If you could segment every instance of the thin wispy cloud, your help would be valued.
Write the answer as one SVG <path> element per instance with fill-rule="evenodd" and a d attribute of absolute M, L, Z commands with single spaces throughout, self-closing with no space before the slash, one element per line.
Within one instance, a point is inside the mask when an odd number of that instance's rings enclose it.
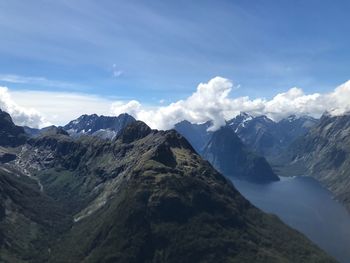
<path fill-rule="evenodd" d="M 112 74 L 114 78 L 118 78 L 122 76 L 124 73 L 121 69 L 118 68 L 116 64 L 113 64 L 112 67 Z"/>
<path fill-rule="evenodd" d="M 23 76 L 19 75 L 11 74 L 0 74 L 0 80 L 1 82 L 18 84 L 25 84 L 36 85 L 51 88 L 53 87 L 62 89 L 79 90 L 83 89 L 84 88 L 82 85 L 63 81 L 51 80 L 44 77 Z"/>

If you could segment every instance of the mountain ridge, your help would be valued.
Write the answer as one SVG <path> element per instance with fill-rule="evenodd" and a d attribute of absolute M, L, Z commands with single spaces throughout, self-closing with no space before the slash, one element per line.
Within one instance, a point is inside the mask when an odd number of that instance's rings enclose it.
<path fill-rule="evenodd" d="M 85 134 L 97 136 L 104 138 L 112 139 L 125 127 L 132 122 L 136 121 L 132 116 L 126 113 L 124 113 L 117 116 L 108 116 L 93 114 L 89 115 L 85 114 L 76 119 L 71 121 L 62 128 L 73 136 L 80 136 Z"/>
<path fill-rule="evenodd" d="M 242 141 L 251 151 L 263 156 L 270 161 L 274 162 L 275 159 L 295 140 L 299 137 L 305 135 L 312 126 L 317 124 L 318 120 L 309 116 L 300 116 L 292 115 L 277 122 L 264 115 L 254 116 L 244 112 L 242 112 L 235 117 L 226 121 L 226 125 L 232 128 L 234 131 Z M 212 131 L 208 131 L 208 128 L 212 125 L 210 121 L 200 124 L 191 123 L 187 121 L 183 121 L 176 124 L 174 128 L 176 130 L 190 141 L 198 153 L 202 153 L 205 146 L 209 141 L 213 133 Z"/>
<path fill-rule="evenodd" d="M 23 128 L 14 124 L 11 117 L 8 113 L 3 111 L 0 108 L 0 128 L 1 126 L 0 133 L 0 146 L 10 147 L 14 147 L 18 146 L 22 144 L 26 141 L 27 137 Z"/>
<path fill-rule="evenodd" d="M 129 124 L 114 140 L 106 140 L 93 136 L 85 136 L 74 138 L 56 129 L 30 139 L 17 150 L 16 159 L 0 166 L 0 179 L 5 178 L 1 171 L 5 171 L 12 179 L 20 180 L 24 185 L 20 198 L 9 197 L 19 208 L 29 201 L 31 205 L 43 204 L 37 208 L 41 213 L 34 215 L 35 222 L 46 222 L 58 232 L 49 236 L 52 229 L 43 223 L 37 229 L 35 223 L 26 224 L 27 228 L 16 228 L 13 233 L 7 234 L 8 224 L 10 217 L 9 213 L 0 213 L 0 243 L 7 254 L 0 253 L 1 260 L 5 262 L 17 261 L 34 262 L 219 262 L 336 262 L 299 233 L 283 224 L 277 217 L 263 213 L 248 202 L 234 187 L 231 182 L 214 169 L 210 164 L 199 156 L 185 138 L 173 130 L 167 131 L 152 130 L 145 124 L 139 121 Z M 0 199 L 0 212 L 4 210 L 8 197 Z M 21 253 L 4 244 L 18 245 L 23 248 Z M 57 216 L 44 208 L 47 204 L 57 212 Z M 37 240 L 42 240 L 34 247 L 28 245 Z M 25 190 L 29 185 L 34 193 L 28 196 L 29 190 Z M 9 187 L 1 179 L 0 187 Z M 20 240 L 12 237 L 23 236 Z M 21 226 L 28 221 L 22 220 Z M 21 173 L 20 177 L 16 177 L 16 173 Z M 59 227 L 55 222 L 63 224 Z"/>
<path fill-rule="evenodd" d="M 317 120 L 309 116 L 300 116 L 292 115 L 277 122 L 274 121 L 263 115 L 255 117 L 245 113 L 241 113 L 241 114 L 227 122 L 230 127 L 234 130 L 241 139 L 252 151 L 257 153 L 272 161 L 277 157 L 295 140 L 299 137 L 305 135 L 313 125 L 317 124 Z"/>

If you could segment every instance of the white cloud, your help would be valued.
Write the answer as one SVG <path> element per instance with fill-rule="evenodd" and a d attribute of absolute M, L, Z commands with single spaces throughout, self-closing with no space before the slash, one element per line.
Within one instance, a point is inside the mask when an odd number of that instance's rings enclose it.
<path fill-rule="evenodd" d="M 44 77 L 23 76 L 12 74 L 0 74 L 0 81 L 9 83 L 22 84 L 30 84 L 39 86 L 52 87 L 58 88 L 67 89 L 79 90 L 84 88 L 79 84 L 61 81 L 48 79 Z"/>
<path fill-rule="evenodd" d="M 138 119 L 145 121 L 149 125 L 154 128 L 164 129 L 171 128 L 176 123 L 185 119 L 195 122 L 203 122 L 209 119 L 214 120 L 214 129 L 217 128 L 225 123 L 225 109 L 230 100 L 227 97 L 233 86 L 229 80 L 217 77 L 208 82 L 199 84 L 196 92 L 186 99 L 175 102 L 168 105 L 153 109 L 149 109 L 142 107 L 140 103 L 136 101 L 132 101 L 124 105 L 113 105 L 112 110 L 113 114 L 118 114 L 124 111 L 130 113 Z"/>
<path fill-rule="evenodd" d="M 119 113 L 123 110 L 130 113 L 138 119 L 143 120 L 153 128 L 166 129 L 172 128 L 174 124 L 185 119 L 195 123 L 201 123 L 209 120 L 213 120 L 213 125 L 210 129 L 214 130 L 223 125 L 225 121 L 237 115 L 240 111 L 244 111 L 254 115 L 265 115 L 277 121 L 292 114 L 301 115 L 310 115 L 318 118 L 323 112 L 328 111 L 332 114 L 344 114 L 350 110 L 350 81 L 349 81 L 338 87 L 334 91 L 324 94 L 315 93 L 311 94 L 305 94 L 302 89 L 294 87 L 286 92 L 278 94 L 269 100 L 263 98 L 253 99 L 247 97 L 229 98 L 234 84 L 229 80 L 221 77 L 215 77 L 207 83 L 202 83 L 198 85 L 197 89 L 191 96 L 184 100 L 180 100 L 171 104 L 151 109 L 144 107 L 137 101 L 116 107 L 112 107 L 112 112 Z"/>
<path fill-rule="evenodd" d="M 24 126 L 24 125 L 32 127 L 46 126 L 50 124 L 49 122 L 45 121 L 44 117 L 37 111 L 32 108 L 27 108 L 19 106 L 13 99 L 10 94 L 8 88 L 4 87 L 0 87 L 0 108 L 10 114 L 14 122 L 18 125 Z"/>
<path fill-rule="evenodd" d="M 98 96 L 78 93 L 62 92 L 31 91 L 25 91 L 21 90 L 19 91 L 12 91 L 11 94 L 14 99 L 18 104 L 27 108 L 34 108 L 40 112 L 45 119 L 56 125 L 65 125 L 71 120 L 76 118 L 83 114 L 92 114 L 94 113 L 102 115 L 109 115 L 111 106 L 114 100 L 103 98 Z M 44 126 L 39 124 L 40 127 Z"/>
<path fill-rule="evenodd" d="M 111 106 L 111 110 L 115 116 L 123 113 L 127 113 L 131 115 L 136 117 L 139 113 L 141 110 L 142 105 L 137 101 L 136 100 L 132 100 L 126 103 L 120 102 L 122 101 L 114 102 Z"/>
<path fill-rule="evenodd" d="M 331 92 L 322 94 L 318 93 L 305 94 L 302 89 L 294 87 L 269 99 L 262 98 L 252 99 L 248 97 L 233 97 L 233 81 L 220 77 L 216 77 L 205 83 L 200 83 L 192 95 L 184 99 L 166 105 L 154 106 L 144 105 L 135 100 L 127 101 L 116 101 L 92 95 L 74 93 L 31 91 L 10 91 L 5 88 L 0 88 L 0 107 L 12 114 L 17 123 L 35 126 L 43 126 L 46 120 L 57 125 L 63 125 L 82 114 L 90 114 L 94 113 L 108 115 L 116 115 L 126 112 L 143 121 L 153 128 L 162 129 L 172 128 L 176 123 L 185 119 L 195 123 L 200 123 L 210 120 L 214 121 L 211 129 L 215 130 L 222 125 L 229 119 L 244 111 L 254 115 L 266 115 L 275 120 L 279 120 L 292 114 L 301 115 L 311 115 L 317 117 L 326 111 L 335 114 L 343 114 L 350 111 L 350 81 L 336 88 Z"/>

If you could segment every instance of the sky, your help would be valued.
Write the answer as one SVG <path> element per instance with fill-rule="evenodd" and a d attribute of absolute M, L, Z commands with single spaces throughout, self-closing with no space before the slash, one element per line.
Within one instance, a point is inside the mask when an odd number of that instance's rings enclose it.
<path fill-rule="evenodd" d="M 350 3 L 346 1 L 320 1 L 226 0 L 179 1 L 161 0 L 140 1 L 130 0 L 60 0 L 10 1 L 0 0 L 0 107 L 9 112 L 18 124 L 36 127 L 51 124 L 62 125 L 84 113 L 93 113 L 113 115 L 125 110 L 156 128 L 170 128 L 174 123 L 183 119 L 199 122 L 216 119 L 216 126 L 221 126 L 225 119 L 231 118 L 240 111 L 250 111 L 256 114 L 266 114 L 277 120 L 290 113 L 318 115 L 325 110 L 343 112 L 348 109 L 347 103 L 336 99 L 340 90 L 346 95 L 349 77 L 350 46 L 349 19 Z M 268 106 L 269 102 L 286 97 L 295 107 Z M 320 99 L 328 98 L 326 105 L 318 105 Z M 251 103 L 238 104 L 238 100 Z"/>

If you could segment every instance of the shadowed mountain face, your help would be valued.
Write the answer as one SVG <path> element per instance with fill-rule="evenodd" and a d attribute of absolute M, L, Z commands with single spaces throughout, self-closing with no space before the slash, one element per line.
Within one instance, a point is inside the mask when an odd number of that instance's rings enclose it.
<path fill-rule="evenodd" d="M 45 262 L 48 256 L 48 249 L 52 244 L 52 240 L 69 227 L 70 223 L 70 218 L 66 210 L 57 202 L 41 191 L 36 180 L 31 179 L 20 171 L 9 165 L 0 165 L 0 262 Z"/>
<path fill-rule="evenodd" d="M 12 120 L 9 114 L 1 110 L 0 111 L 0 146 L 2 146 L 9 147 L 7 146 L 15 147 L 22 144 L 26 141 L 26 136 L 23 128 L 15 125 Z"/>
<path fill-rule="evenodd" d="M 278 218 L 264 213 L 254 207 L 237 192 L 231 183 L 215 170 L 195 152 L 186 139 L 174 131 L 154 131 L 142 122 L 134 122 L 128 126 L 113 140 L 102 140 L 97 137 L 83 137 L 76 139 L 56 130 L 31 139 L 18 151 L 16 159 L 0 166 L 0 262 L 7 262 L 335 262 L 301 235 L 283 224 Z"/>
<path fill-rule="evenodd" d="M 209 122 L 202 124 L 193 124 L 186 121 L 178 123 L 174 128 L 185 137 L 202 157 L 210 162 L 215 168 L 226 176 L 233 178 L 237 178 L 257 183 L 264 183 L 279 180 L 278 176 L 275 175 L 270 166 L 264 158 L 253 153 L 244 145 L 231 126 L 227 125 L 214 132 L 206 131 L 210 126 Z"/>
<path fill-rule="evenodd" d="M 348 115 L 333 117 L 325 113 L 320 120 L 319 124 L 313 127 L 307 135 L 299 139 L 289 148 L 282 161 L 289 162 L 289 167 L 286 168 L 287 171 L 291 170 L 296 171 L 300 174 L 309 174 L 316 178 L 328 188 L 343 202 L 350 208 L 350 116 Z"/>
<path fill-rule="evenodd" d="M 177 123 L 174 128 L 175 130 L 185 137 L 199 154 L 203 154 L 202 153 L 205 147 L 209 141 L 212 135 L 212 132 L 208 131 L 208 127 L 209 129 L 212 123 L 208 122 L 201 124 L 194 124 L 187 121 L 183 121 L 178 123 Z"/>
<path fill-rule="evenodd" d="M 243 142 L 248 148 L 270 160 L 274 160 L 293 142 L 298 138 L 306 134 L 318 121 L 312 117 L 306 116 L 299 117 L 292 115 L 287 118 L 283 119 L 278 122 L 275 122 L 265 116 L 252 117 L 246 113 L 242 113 L 227 123 L 236 133 Z"/>
<path fill-rule="evenodd" d="M 111 139 L 115 137 L 121 130 L 129 124 L 135 121 L 133 117 L 125 113 L 120 115 L 116 117 L 108 116 L 99 116 L 95 114 L 91 115 L 82 115 L 77 119 L 70 122 L 66 125 L 63 128 L 67 131 L 74 136 L 78 136 L 83 134 L 92 135 L 98 136 L 98 137 Z"/>
<path fill-rule="evenodd" d="M 263 156 L 269 160 L 274 161 L 279 158 L 279 155 L 285 151 L 291 143 L 301 136 L 305 135 L 310 129 L 314 125 L 319 121 L 308 116 L 297 117 L 293 115 L 276 122 L 265 116 L 259 116 L 255 117 L 243 112 L 227 122 L 227 124 L 238 136 L 241 140 L 251 151 Z M 211 138 L 213 132 L 207 130 L 211 125 L 209 121 L 203 124 L 194 124 L 187 121 L 183 121 L 175 125 L 175 129 L 189 140 L 198 153 L 202 154 L 205 147 Z"/>
<path fill-rule="evenodd" d="M 203 157 L 209 161 L 216 169 L 225 175 L 232 178 L 237 178 L 259 183 L 264 183 L 279 180 L 278 176 L 275 175 L 267 161 L 262 157 L 251 152 L 246 148 L 233 130 L 229 126 L 225 126 L 214 132 L 209 142 L 203 152 Z"/>

